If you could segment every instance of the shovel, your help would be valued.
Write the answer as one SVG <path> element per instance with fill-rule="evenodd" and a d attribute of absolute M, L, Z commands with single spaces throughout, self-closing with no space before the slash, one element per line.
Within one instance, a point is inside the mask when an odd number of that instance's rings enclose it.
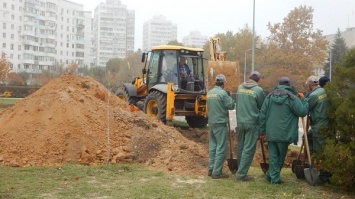
<path fill-rule="evenodd" d="M 235 174 L 237 172 L 238 168 L 238 166 L 237 159 L 233 159 L 233 155 L 232 140 L 231 132 L 230 128 L 230 124 L 229 113 L 228 116 L 228 127 L 229 143 L 229 151 L 230 157 L 231 158 L 227 159 L 228 167 L 232 174 Z"/>
<path fill-rule="evenodd" d="M 303 141 L 299 152 L 299 153 L 297 157 L 298 158 L 292 161 L 291 169 L 294 174 L 295 172 L 295 168 L 297 165 L 301 165 L 303 161 L 299 158 L 301 158 L 302 151 L 304 146 L 304 142 Z"/>
<path fill-rule="evenodd" d="M 259 138 L 260 140 L 261 148 L 262 150 L 263 162 L 261 163 L 260 164 L 262 170 L 265 174 L 267 172 L 269 168 L 269 164 L 267 162 L 266 164 L 266 159 L 265 155 L 264 146 L 263 138 Z"/>
<path fill-rule="evenodd" d="M 296 174 L 297 179 L 303 179 L 305 178 L 304 173 L 304 169 L 309 167 L 309 166 L 305 164 L 304 160 L 305 160 L 304 143 L 303 141 L 301 147 L 300 152 L 297 159 L 292 161 L 292 172 Z M 303 150 L 302 160 L 301 157 L 300 159 L 302 153 Z"/>
<path fill-rule="evenodd" d="M 305 125 L 304 118 L 302 118 L 302 124 L 304 133 L 305 145 L 308 160 L 309 168 L 305 168 L 304 171 L 304 175 L 306 179 L 306 180 L 310 185 L 315 186 L 316 184 L 319 180 L 318 176 L 318 172 L 317 169 L 312 167 L 312 165 L 310 153 L 308 142 L 308 136 L 307 134 L 308 132 Z M 307 118 L 308 120 L 308 115 Z"/>

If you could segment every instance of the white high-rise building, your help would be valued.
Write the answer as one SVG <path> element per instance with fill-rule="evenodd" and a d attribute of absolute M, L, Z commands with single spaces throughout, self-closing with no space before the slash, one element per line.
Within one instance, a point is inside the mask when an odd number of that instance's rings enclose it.
<path fill-rule="evenodd" d="M 65 0 L 0 0 L 0 22 L 2 27 L 0 30 L 0 52 L 4 53 L 6 57 L 11 63 L 13 72 L 22 72 L 39 73 L 44 70 L 56 71 L 61 67 L 65 68 L 74 63 L 79 66 L 90 66 L 90 54 L 85 51 L 91 48 L 90 38 L 91 36 L 91 12 L 83 12 L 83 5 Z"/>
<path fill-rule="evenodd" d="M 101 3 L 95 8 L 94 15 L 93 29 L 94 33 L 94 41 L 93 52 L 94 58 L 93 62 L 95 66 L 106 66 L 106 62 L 113 58 L 126 58 L 128 52 L 134 51 L 134 44 L 135 22 L 135 10 L 128 10 L 126 5 L 122 5 L 120 0 L 106 0 L 106 3 Z"/>
<path fill-rule="evenodd" d="M 143 26 L 143 51 L 145 51 L 149 50 L 154 46 L 167 44 L 169 42 L 173 40 L 177 40 L 177 25 L 166 19 L 165 16 L 159 15 L 160 16 L 155 16 L 150 20 L 146 21 Z"/>
<path fill-rule="evenodd" d="M 182 43 L 186 46 L 192 47 L 203 48 L 204 45 L 209 41 L 208 37 L 201 34 L 201 32 L 197 31 L 193 31 L 188 35 L 183 37 L 182 39 Z"/>

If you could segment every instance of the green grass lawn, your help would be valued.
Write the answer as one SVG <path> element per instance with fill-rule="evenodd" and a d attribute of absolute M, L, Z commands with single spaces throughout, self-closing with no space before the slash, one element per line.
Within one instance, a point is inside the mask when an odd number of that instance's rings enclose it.
<path fill-rule="evenodd" d="M 249 174 L 255 178 L 255 181 L 243 182 L 238 182 L 234 180 L 234 176 L 229 176 L 231 178 L 214 180 L 207 176 L 187 176 L 148 170 L 141 165 L 135 164 L 122 164 L 102 165 L 97 167 L 68 164 L 60 168 L 56 167 L 39 167 L 17 168 L 0 166 L 0 198 L 5 198 L 9 199 L 16 198 L 128 198 L 166 198 L 170 199 L 191 198 L 262 198 L 351 198 L 355 196 L 345 193 L 337 193 L 330 187 L 311 187 L 303 180 L 298 180 L 289 168 L 282 170 L 282 178 L 285 183 L 278 185 L 271 185 L 264 180 L 262 172 L 259 167 L 251 167 Z"/>
<path fill-rule="evenodd" d="M 0 111 L 5 109 L 13 105 L 19 100 L 22 98 L 0 98 Z"/>

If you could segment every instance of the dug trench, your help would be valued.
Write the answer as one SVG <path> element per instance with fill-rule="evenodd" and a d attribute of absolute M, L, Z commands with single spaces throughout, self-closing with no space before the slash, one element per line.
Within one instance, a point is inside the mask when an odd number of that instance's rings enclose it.
<path fill-rule="evenodd" d="M 130 162 L 141 163 L 151 169 L 167 172 L 172 172 L 189 175 L 205 175 L 207 170 L 208 152 L 208 129 L 177 128 L 166 125 L 149 117 L 140 111 L 131 112 L 129 105 L 110 92 L 101 84 L 90 77 L 77 76 L 73 74 L 67 73 L 49 82 L 34 93 L 19 101 L 14 105 L 0 112 L 0 165 L 16 167 L 43 166 L 59 166 L 66 163 L 75 163 L 89 165 L 96 165 L 108 163 Z M 257 149 L 253 164 L 258 167 L 261 159 L 261 150 Z M 298 154 L 292 154 L 293 157 L 285 161 L 285 165 L 292 161 Z"/>

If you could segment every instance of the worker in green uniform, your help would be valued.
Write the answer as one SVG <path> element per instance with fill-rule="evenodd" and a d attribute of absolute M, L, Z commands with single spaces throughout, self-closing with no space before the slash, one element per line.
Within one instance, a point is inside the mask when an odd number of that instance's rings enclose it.
<path fill-rule="evenodd" d="M 256 147 L 256 143 L 259 135 L 259 113 L 265 98 L 265 95 L 262 88 L 258 86 L 261 74 L 257 71 L 253 71 L 249 76 L 248 80 L 241 84 L 238 88 L 236 95 L 236 112 L 238 132 L 237 141 L 238 145 L 237 150 L 238 169 L 236 177 L 236 181 L 248 181 L 254 179 L 247 174 L 252 162 Z"/>
<path fill-rule="evenodd" d="M 315 152 L 320 153 L 322 152 L 322 148 L 324 144 L 324 140 L 322 136 L 321 136 L 319 132 L 320 128 L 328 125 L 328 121 L 327 110 L 329 106 L 329 101 L 326 94 L 325 89 L 319 86 L 319 79 L 315 76 L 310 76 L 307 80 L 307 84 L 311 92 L 306 98 L 308 102 L 309 111 L 310 115 L 310 128 L 309 133 L 312 137 L 312 146 L 309 147 L 312 149 L 311 154 Z M 322 170 L 320 170 L 319 178 L 322 182 L 317 182 L 318 185 L 322 185 L 326 182 L 328 182 L 331 175 L 330 173 Z"/>
<path fill-rule="evenodd" d="M 208 171 L 208 175 L 215 179 L 224 178 L 228 178 L 229 176 L 222 172 L 223 165 L 226 158 L 227 152 L 227 143 L 226 138 L 228 131 L 227 127 L 229 118 L 228 115 L 228 110 L 234 109 L 235 105 L 233 100 L 228 93 L 224 90 L 224 86 L 226 79 L 223 74 L 218 74 L 215 79 L 215 86 L 208 92 L 207 97 L 208 119 L 208 124 L 210 129 L 209 136 L 209 154 Z"/>
<path fill-rule="evenodd" d="M 299 117 L 303 117 L 307 115 L 308 111 L 308 104 L 301 93 L 298 94 L 294 89 L 290 87 L 291 82 L 288 77 L 282 77 L 279 81 L 279 85 L 267 96 L 262 106 L 259 119 L 260 119 L 260 128 L 261 134 L 266 134 L 266 139 L 268 143 L 269 165 L 269 169 L 265 175 L 265 179 L 272 184 L 281 184 L 280 172 L 284 162 L 288 148 L 288 145 L 298 139 L 298 123 Z"/>

